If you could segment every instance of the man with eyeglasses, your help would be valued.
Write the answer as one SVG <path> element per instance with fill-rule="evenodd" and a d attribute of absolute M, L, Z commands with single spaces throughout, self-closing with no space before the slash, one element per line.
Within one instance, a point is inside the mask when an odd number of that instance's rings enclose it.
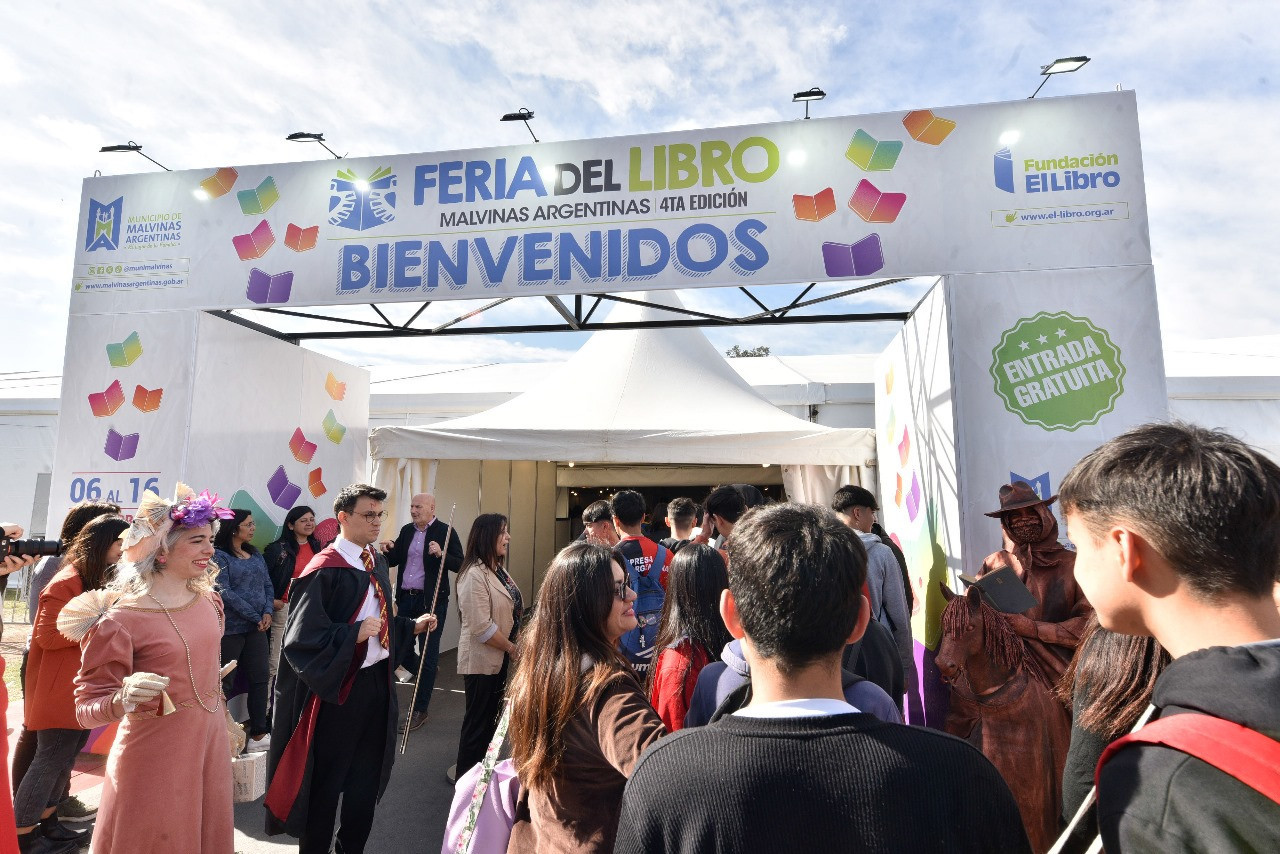
<path fill-rule="evenodd" d="M 430 633 L 424 645 L 422 636 L 415 639 L 414 654 L 406 655 L 406 667 L 415 674 L 419 672 L 418 656 L 426 656 L 421 663 L 421 678 L 408 727 L 414 731 L 426 723 L 438 668 L 440 640 L 449 605 L 450 583 L 447 573 L 458 573 L 465 555 L 458 534 L 436 516 L 436 498 L 428 492 L 412 495 L 410 509 L 411 522 L 403 527 L 394 543 L 382 543 L 390 567 L 399 567 L 395 585 L 396 613 L 414 620 L 428 611 L 436 594 L 434 610 L 440 629 Z"/>
<path fill-rule="evenodd" d="M 269 761 L 270 784 L 266 798 L 268 834 L 285 833 L 299 837 L 301 854 L 328 854 L 334 843 L 334 827 L 340 798 L 342 812 L 336 849 L 347 854 L 363 852 L 373 821 L 375 807 L 387 785 L 393 763 L 398 707 L 392 674 L 416 635 L 436 627 L 435 614 L 424 614 L 415 620 L 390 614 L 391 588 L 386 561 L 376 547 L 384 517 L 385 492 L 364 483 L 345 487 L 335 499 L 334 508 L 341 534 L 334 542 L 316 554 L 291 587 L 282 661 L 277 680 L 274 725 Z"/>

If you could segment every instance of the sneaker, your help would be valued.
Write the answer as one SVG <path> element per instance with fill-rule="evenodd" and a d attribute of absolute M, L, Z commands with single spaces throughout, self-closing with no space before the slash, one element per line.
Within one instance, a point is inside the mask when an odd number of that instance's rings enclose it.
<path fill-rule="evenodd" d="M 271 739 L 269 734 L 265 734 L 257 738 L 249 738 L 246 743 L 245 752 L 247 753 L 264 752 L 269 750 Z"/>
<path fill-rule="evenodd" d="M 76 796 L 72 795 L 62 800 L 58 805 L 56 813 L 60 821 L 71 823 L 87 822 L 95 819 L 98 811 L 97 806 L 87 804 Z"/>

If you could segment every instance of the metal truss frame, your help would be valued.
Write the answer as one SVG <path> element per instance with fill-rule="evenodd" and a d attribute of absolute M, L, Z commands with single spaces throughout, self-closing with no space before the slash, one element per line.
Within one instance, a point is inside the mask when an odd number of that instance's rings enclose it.
<path fill-rule="evenodd" d="M 718 315 L 686 308 L 661 305 L 625 295 L 601 293 L 573 295 L 571 306 L 555 295 L 498 298 L 434 327 L 414 327 L 414 323 L 432 302 L 426 301 L 403 323 L 393 323 L 376 303 L 368 303 L 380 321 L 328 316 L 311 311 L 279 308 L 209 310 L 210 314 L 293 344 L 306 340 L 372 339 L 490 334 L 517 334 L 577 331 L 592 332 L 611 329 L 642 329 L 702 327 L 762 326 L 843 322 L 905 322 L 909 316 L 908 312 L 796 313 L 802 309 L 905 281 L 899 278 L 874 282 L 816 298 L 804 299 L 818 283 L 809 283 L 798 296 L 782 306 L 771 308 L 745 287 L 738 287 L 761 311 L 741 316 Z M 459 325 L 512 299 L 540 299 L 549 303 L 564 322 L 491 326 L 463 326 Z M 650 307 L 681 316 L 654 320 L 609 322 L 593 321 L 596 311 L 606 302 Z M 284 331 L 266 325 L 265 315 L 299 318 L 346 327 L 339 329 Z"/>

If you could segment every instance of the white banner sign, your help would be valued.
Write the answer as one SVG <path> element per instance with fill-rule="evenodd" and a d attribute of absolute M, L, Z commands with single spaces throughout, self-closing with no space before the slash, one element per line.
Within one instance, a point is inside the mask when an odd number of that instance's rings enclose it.
<path fill-rule="evenodd" d="M 479 150 L 345 159 L 87 179 L 81 209 L 71 312 L 84 314 L 178 308 L 249 308 L 767 284 L 858 278 L 1147 264 L 1150 254 L 1135 98 L 1131 91 L 1094 95 Z"/>

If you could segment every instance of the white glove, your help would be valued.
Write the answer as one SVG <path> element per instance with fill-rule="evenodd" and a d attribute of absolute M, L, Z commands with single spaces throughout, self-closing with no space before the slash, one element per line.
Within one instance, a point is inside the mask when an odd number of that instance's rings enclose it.
<path fill-rule="evenodd" d="M 121 691 L 121 698 L 126 712 L 134 712 L 140 705 L 150 702 L 160 695 L 167 687 L 170 681 L 169 677 L 143 671 L 131 674 L 123 679 Z"/>

